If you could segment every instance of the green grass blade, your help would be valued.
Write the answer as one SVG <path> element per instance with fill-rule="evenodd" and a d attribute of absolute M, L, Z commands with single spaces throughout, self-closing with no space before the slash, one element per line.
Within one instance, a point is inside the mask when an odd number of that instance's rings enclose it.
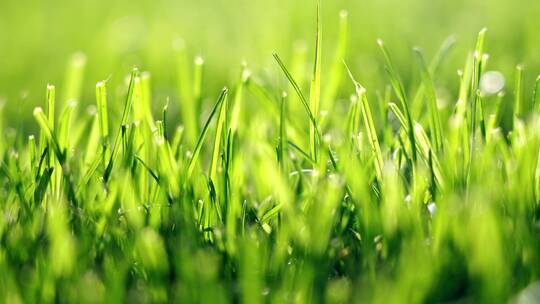
<path fill-rule="evenodd" d="M 287 141 L 287 146 L 289 146 L 301 154 L 307 161 L 313 165 L 317 164 L 316 163 L 314 159 L 312 159 L 308 152 L 305 151 L 296 144 L 290 140 Z"/>
<path fill-rule="evenodd" d="M 471 130 L 472 138 L 474 138 L 476 129 L 477 111 L 477 106 L 476 102 L 479 86 L 480 78 L 482 73 L 482 69 L 485 65 L 483 64 L 486 57 L 484 57 L 484 51 L 485 37 L 487 29 L 483 28 L 479 33 L 477 39 L 476 47 L 473 56 L 473 64 L 471 84 L 471 97 L 472 101 L 471 106 L 472 106 L 471 115 Z"/>
<path fill-rule="evenodd" d="M 28 138 L 28 142 L 30 169 L 32 173 L 32 175 L 35 175 L 37 167 L 36 168 L 37 164 L 36 162 L 37 152 L 36 143 L 34 135 L 30 135 Z"/>
<path fill-rule="evenodd" d="M 514 93 L 514 108 L 515 106 L 514 114 L 514 118 L 516 119 L 520 119 L 523 117 L 524 113 L 524 109 L 523 86 L 523 73 L 524 69 L 523 65 L 517 65 L 516 68 L 515 84 Z"/>
<path fill-rule="evenodd" d="M 107 92 L 107 88 L 106 81 L 101 81 L 96 84 L 96 96 L 98 116 L 101 136 L 104 143 L 108 141 L 109 130 L 108 119 L 108 115 Z"/>
<path fill-rule="evenodd" d="M 139 72 L 137 68 L 134 68 L 132 71 L 128 88 L 128 91 L 121 119 L 119 130 L 117 134 L 107 166 L 104 173 L 104 180 L 108 181 L 111 173 L 119 151 L 122 138 L 123 131 L 126 127 L 130 112 L 132 107 L 135 84 L 136 80 L 139 76 Z"/>
<path fill-rule="evenodd" d="M 359 131 L 359 114 L 358 107 L 359 101 L 357 95 L 353 95 L 351 98 L 350 106 L 349 106 L 346 129 L 346 134 L 351 144 L 354 142 L 354 139 Z"/>
<path fill-rule="evenodd" d="M 66 76 L 65 85 L 62 97 L 64 101 L 74 100 L 78 102 L 80 99 L 81 92 L 82 90 L 82 86 L 87 59 L 83 53 L 76 53 L 72 55 L 72 56 L 68 65 Z"/>
<path fill-rule="evenodd" d="M 71 127 L 71 119 L 77 104 L 76 100 L 71 99 L 65 107 L 61 114 L 59 123 L 58 128 L 59 129 L 58 134 L 59 143 L 62 149 L 69 151 L 70 146 L 70 142 L 69 131 Z"/>
<path fill-rule="evenodd" d="M 336 96 L 342 81 L 343 75 L 342 63 L 346 56 L 347 52 L 349 36 L 349 24 L 348 13 L 345 9 L 340 12 L 339 32 L 337 40 L 337 44 L 335 54 L 335 56 L 328 79 L 324 96 L 322 100 L 326 107 L 331 109 L 333 107 Z"/>
<path fill-rule="evenodd" d="M 455 36 L 451 36 L 445 39 L 429 65 L 428 71 L 432 78 L 436 75 L 439 69 L 443 62 L 448 56 L 450 52 L 456 41 Z M 424 84 L 422 81 L 416 93 L 412 103 L 412 110 L 413 116 L 420 114 L 423 107 L 422 98 L 424 98 L 425 90 Z"/>
<path fill-rule="evenodd" d="M 191 144 L 195 143 L 197 136 L 198 122 L 197 124 L 198 117 L 196 111 L 196 106 L 193 96 L 193 80 L 190 68 L 186 46 L 184 41 L 180 39 L 176 40 L 174 45 L 177 58 L 178 91 L 180 112 L 182 122 L 185 128 L 185 136 L 188 143 Z"/>
<path fill-rule="evenodd" d="M 316 33 L 315 54 L 315 58 L 313 67 L 313 71 L 310 89 L 310 109 L 316 123 L 310 125 L 310 146 L 312 158 L 313 158 L 317 161 L 318 157 L 319 139 L 315 130 L 318 121 L 320 101 L 321 89 L 321 42 L 322 36 L 320 14 L 320 1 L 317 7 L 317 28 Z"/>
<path fill-rule="evenodd" d="M 212 157 L 209 172 L 209 176 L 212 181 L 216 184 L 217 173 L 220 154 L 221 148 L 220 150 L 222 139 L 223 131 L 225 127 L 225 123 L 227 112 L 227 94 L 225 94 L 223 100 L 220 105 L 219 113 L 217 119 L 217 123 L 215 133 L 213 148 Z"/>
<path fill-rule="evenodd" d="M 414 130 L 416 139 L 418 139 L 415 142 L 417 146 L 416 149 L 424 162 L 429 165 L 429 155 L 430 151 L 433 151 L 429 138 L 420 124 L 414 122 L 415 124 Z M 434 173 L 439 184 L 440 188 L 444 189 L 446 183 L 445 182 L 441 165 L 437 155 L 432 154 L 432 163 Z M 401 126 L 403 130 L 407 133 L 409 133 L 407 120 L 404 115 L 399 108 L 395 103 L 389 103 L 388 106 L 389 109 L 397 119 Z"/>
<path fill-rule="evenodd" d="M 540 75 L 536 77 L 535 86 L 533 94 L 533 109 L 534 109 L 536 113 L 540 112 Z"/>
<path fill-rule="evenodd" d="M 286 176 L 288 171 L 287 166 L 287 153 L 288 149 L 287 138 L 287 122 L 286 118 L 287 114 L 286 112 L 287 108 L 286 104 L 287 98 L 287 93 L 283 91 L 281 102 L 280 121 L 279 132 L 278 149 L 277 147 L 278 153 L 278 161 L 280 165 L 281 172 Z"/>
<path fill-rule="evenodd" d="M 486 139 L 486 127 L 484 115 L 484 111 L 483 100 L 482 96 L 480 92 L 477 92 L 477 99 L 478 109 L 480 132 L 481 132 L 482 138 L 485 142 Z"/>
<path fill-rule="evenodd" d="M 458 100 L 456 104 L 456 109 L 455 111 L 457 116 L 461 118 L 465 117 L 467 111 L 469 91 L 470 89 L 471 83 L 470 79 L 472 78 L 473 62 L 473 57 L 469 54 L 467 57 L 465 64 L 464 69 L 459 71 L 458 74 L 460 77 L 460 83 L 459 96 Z"/>
<path fill-rule="evenodd" d="M 162 135 L 167 142 L 169 140 L 167 132 L 167 124 L 168 126 L 167 117 L 169 104 L 169 100 L 168 98 L 164 107 L 163 106 L 162 115 L 162 120 L 163 124 L 162 129 L 163 127 L 163 133 Z"/>
<path fill-rule="evenodd" d="M 439 68 L 443 62 L 448 56 L 449 54 L 456 42 L 456 38 L 453 36 L 451 36 L 444 40 L 444 41 L 432 60 L 429 66 L 429 71 L 431 75 L 435 75 Z"/>
<path fill-rule="evenodd" d="M 97 117 L 99 122 L 99 128 L 101 137 L 101 141 L 102 153 L 104 164 L 106 161 L 106 159 L 110 157 L 108 149 L 109 149 L 109 128 L 108 115 L 107 92 L 107 85 L 106 81 L 101 81 L 96 84 Z"/>
<path fill-rule="evenodd" d="M 201 56 L 197 56 L 194 60 L 193 84 L 193 106 L 192 104 L 194 114 L 196 118 L 199 117 L 200 113 L 201 99 L 202 99 L 201 92 L 203 82 L 203 78 L 204 60 Z M 194 129 L 195 134 L 198 134 L 199 130 L 199 125 L 195 122 Z"/>
<path fill-rule="evenodd" d="M 320 142 L 320 133 L 319 129 L 318 124 L 312 112 L 308 102 L 306 98 L 302 92 L 300 88 L 281 60 L 277 53 L 273 53 L 274 58 L 282 70 L 289 82 L 297 94 L 312 124 L 316 134 L 318 138 L 318 142 Z"/>
<path fill-rule="evenodd" d="M 47 115 L 48 123 L 50 128 L 51 134 L 55 131 L 55 86 L 50 84 L 48 84 L 46 90 L 47 111 L 48 111 Z M 54 156 L 51 152 L 51 154 L 49 154 L 49 165 L 50 167 L 54 167 Z"/>
<path fill-rule="evenodd" d="M 436 151 L 440 151 L 443 146 L 442 131 L 442 127 L 437 104 L 437 99 L 431 75 L 425 62 L 424 58 L 420 49 L 416 48 L 414 50 L 421 72 L 422 81 L 424 89 L 426 93 L 428 101 L 428 106 L 430 121 L 430 128 L 432 141 L 435 147 Z"/>
<path fill-rule="evenodd" d="M 499 125 L 500 124 L 501 116 L 503 113 L 503 104 L 504 92 L 502 91 L 497 94 L 495 105 L 495 113 L 491 115 L 490 116 L 489 118 L 486 133 L 487 131 L 487 141 L 490 142 L 492 133 Z"/>
<path fill-rule="evenodd" d="M 47 119 L 41 107 L 35 107 L 33 114 L 38 124 L 46 139 L 49 143 L 51 148 L 54 153 L 50 154 L 54 159 L 55 155 L 62 164 L 64 160 L 64 154 L 61 149 L 56 137 L 53 133 L 50 122 Z"/>
<path fill-rule="evenodd" d="M 188 165 L 187 170 L 187 178 L 189 179 L 192 174 L 200 154 L 203 143 L 208 132 L 209 126 L 213 118 L 228 94 L 228 89 L 224 88 L 221 92 L 216 103 L 213 108 L 202 130 L 198 140 L 194 151 Z"/>
<path fill-rule="evenodd" d="M 377 42 L 385 60 L 386 64 L 386 70 L 391 82 L 393 89 L 399 100 L 403 109 L 405 116 L 407 120 L 408 130 L 408 137 L 410 142 L 413 162 L 416 162 L 417 156 L 413 121 L 412 119 L 407 101 L 407 99 L 402 83 L 398 74 L 393 65 L 390 55 L 385 46 L 383 41 L 380 38 Z"/>
<path fill-rule="evenodd" d="M 230 122 L 230 128 L 233 134 L 237 132 L 239 124 L 241 120 L 242 106 L 242 99 L 244 87 L 247 82 L 249 78 L 250 74 L 247 68 L 246 64 L 242 64 L 241 72 L 240 75 L 241 75 L 236 87 L 236 90 L 234 96 Z"/>
<path fill-rule="evenodd" d="M 378 138 L 373 119 L 371 110 L 366 94 L 366 90 L 356 81 L 347 65 L 345 63 L 345 67 L 355 87 L 356 93 L 361 106 L 361 110 L 366 131 L 371 149 L 374 157 L 377 177 L 381 182 L 382 178 L 383 158 Z"/>

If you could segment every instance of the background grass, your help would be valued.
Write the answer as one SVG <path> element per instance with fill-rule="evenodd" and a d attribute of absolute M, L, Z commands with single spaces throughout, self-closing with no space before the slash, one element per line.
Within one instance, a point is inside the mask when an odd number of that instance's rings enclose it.
<path fill-rule="evenodd" d="M 0 13 L 0 53 L 2 96 L 20 106 L 7 108 L 20 111 L 16 117 L 30 117 L 31 109 L 43 99 L 43 87 L 48 83 L 63 85 L 67 60 L 74 52 L 83 51 L 88 59 L 83 88 L 84 100 L 93 100 L 93 83 L 112 74 L 111 81 L 117 84 L 134 64 L 152 72 L 154 78 L 156 98 L 162 102 L 165 97 L 176 94 L 176 72 L 170 67 L 175 61 L 172 45 L 174 40 L 180 37 L 185 41 L 191 56 L 202 55 L 208 64 L 205 68 L 212 77 L 205 78 L 205 84 L 214 90 L 234 81 L 241 61 L 246 60 L 255 71 L 273 70 L 271 52 L 276 49 L 285 58 L 290 57 L 294 47 L 300 44 L 307 48 L 307 54 L 313 54 L 313 34 L 315 6 L 311 1 L 176 1 L 80 1 L 76 3 L 65 1 L 3 1 Z M 535 56 L 540 50 L 535 40 L 540 20 L 535 17 L 540 8 L 536 1 L 526 1 L 516 5 L 511 1 L 494 0 L 482 1 L 370 1 L 338 1 L 323 3 L 324 36 L 323 49 L 328 53 L 336 42 L 339 10 L 349 10 L 351 28 L 348 61 L 353 67 L 362 67 L 361 81 L 368 87 L 381 88 L 384 74 L 374 41 L 382 37 L 395 51 L 395 59 L 407 84 L 413 76 L 414 57 L 408 50 L 414 46 L 421 46 L 430 59 L 445 38 L 454 34 L 459 42 L 439 78 L 446 80 L 454 87 L 458 86 L 455 72 L 479 29 L 486 26 L 490 31 L 489 49 L 491 54 L 490 67 L 511 74 L 516 63 L 523 63 L 533 71 L 540 65 L 540 60 Z M 328 65 L 332 57 L 324 56 L 322 65 Z M 529 80 L 536 76 L 527 74 Z"/>
<path fill-rule="evenodd" d="M 534 301 L 540 269 L 539 217 L 540 183 L 537 76 L 540 66 L 538 37 L 540 2 L 531 0 L 512 1 L 323 1 L 321 8 L 321 52 L 316 57 L 317 9 L 316 1 L 86 1 L 3 1 L 0 5 L 0 95 L 3 101 L 0 188 L 0 294 L 5 302 L 277 302 L 378 302 L 382 303 Z M 484 76 L 488 70 L 500 71 L 506 78 L 499 95 L 488 94 L 484 86 L 495 82 Z M 457 41 L 436 67 L 431 62 L 449 35 Z"/>

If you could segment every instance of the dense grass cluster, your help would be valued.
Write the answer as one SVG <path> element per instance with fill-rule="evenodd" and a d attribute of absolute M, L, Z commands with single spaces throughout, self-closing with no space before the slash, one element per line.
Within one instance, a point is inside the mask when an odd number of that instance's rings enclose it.
<path fill-rule="evenodd" d="M 406 88 L 383 40 L 377 42 L 387 75 L 387 87 L 367 89 L 356 79 L 363 67 L 345 64 L 349 38 L 348 14 L 341 13 L 335 48 L 322 50 L 321 24 L 318 17 L 310 79 L 301 76 L 306 59 L 302 50 L 286 61 L 274 52 L 275 66 L 271 77 L 250 72 L 249 64 L 242 65 L 236 81 L 219 92 L 209 92 L 204 82 L 205 62 L 199 56 L 192 61 L 183 43 L 175 43 L 179 99 L 168 99 L 161 112 L 155 112 L 151 74 L 134 69 L 123 84 L 112 88 L 107 80 L 97 81 L 94 106 L 84 110 L 80 99 L 86 60 L 83 55 L 73 56 L 60 95 L 52 84 L 47 86 L 43 105 L 32 112 L 40 133 L 26 137 L 2 126 L 0 188 L 0 293 L 2 302 L 181 302 L 224 303 L 344 302 L 413 303 L 454 301 L 496 303 L 513 299 L 540 276 L 540 96 L 538 78 L 531 92 L 525 90 L 523 66 L 516 67 L 514 88 L 508 91 L 500 74 L 488 71 L 489 62 L 485 44 L 486 30 L 482 30 L 460 70 L 458 91 L 436 77 L 455 40 L 447 39 L 430 62 L 418 47 L 411 51 L 418 79 Z M 323 53 L 330 68 L 321 70 Z M 169 107 L 178 108 L 180 115 L 170 115 Z M 211 105 L 203 101 L 203 96 L 214 96 Z M 110 97 L 121 91 L 123 101 Z"/>

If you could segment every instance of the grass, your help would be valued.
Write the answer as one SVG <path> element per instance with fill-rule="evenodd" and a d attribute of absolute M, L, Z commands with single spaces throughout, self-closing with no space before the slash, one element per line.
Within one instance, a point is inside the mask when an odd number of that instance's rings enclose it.
<path fill-rule="evenodd" d="M 4 302 L 89 302 L 320 303 L 374 302 L 379 303 L 470 302 L 493 303 L 516 301 L 523 303 L 538 292 L 540 269 L 540 134 L 539 77 L 528 81 L 534 69 L 522 66 L 491 67 L 490 46 L 506 42 L 491 40 L 485 29 L 480 30 L 475 43 L 469 42 L 457 75 L 445 76 L 455 38 L 447 38 L 432 58 L 419 48 L 405 49 L 373 39 L 371 48 L 379 50 L 377 62 L 387 77 L 380 77 L 356 62 L 351 54 L 362 51 L 351 39 L 354 32 L 352 12 L 340 11 L 335 26 L 325 22 L 338 38 L 336 45 L 325 45 L 322 34 L 325 6 L 318 3 L 310 31 L 316 34 L 311 53 L 302 48 L 293 49 L 290 56 L 268 52 L 269 70 L 260 71 L 255 64 L 243 63 L 231 71 L 231 82 L 211 72 L 212 61 L 192 54 L 186 42 L 176 39 L 169 55 L 176 60 L 174 88 L 163 85 L 158 75 L 134 67 L 123 83 L 112 76 L 91 86 L 91 99 L 85 95 L 85 70 L 92 68 L 93 58 L 79 53 L 70 58 L 64 82 L 57 86 L 47 84 L 42 103 L 34 109 L 30 130 L 9 135 L 9 122 L 2 118 L 0 126 L 6 136 L 0 144 L 0 209 L 0 299 Z M 516 80 L 490 93 L 481 86 L 490 68 L 503 70 Z M 220 82 L 221 90 L 213 90 L 212 82 Z M 162 91 L 177 93 L 158 99 Z M 413 77 L 403 72 L 409 66 Z"/>

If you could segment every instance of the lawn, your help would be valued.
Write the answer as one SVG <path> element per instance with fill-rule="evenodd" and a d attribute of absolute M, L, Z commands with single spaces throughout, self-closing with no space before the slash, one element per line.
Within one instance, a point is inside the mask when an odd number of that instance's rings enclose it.
<path fill-rule="evenodd" d="M 534 0 L 434 1 L 425 0 L 299 1 L 200 0 L 196 1 L 2 0 L 0 12 L 0 302 L 11 303 L 147 303 L 508 303 L 540 303 L 540 39 L 540 2 Z"/>

